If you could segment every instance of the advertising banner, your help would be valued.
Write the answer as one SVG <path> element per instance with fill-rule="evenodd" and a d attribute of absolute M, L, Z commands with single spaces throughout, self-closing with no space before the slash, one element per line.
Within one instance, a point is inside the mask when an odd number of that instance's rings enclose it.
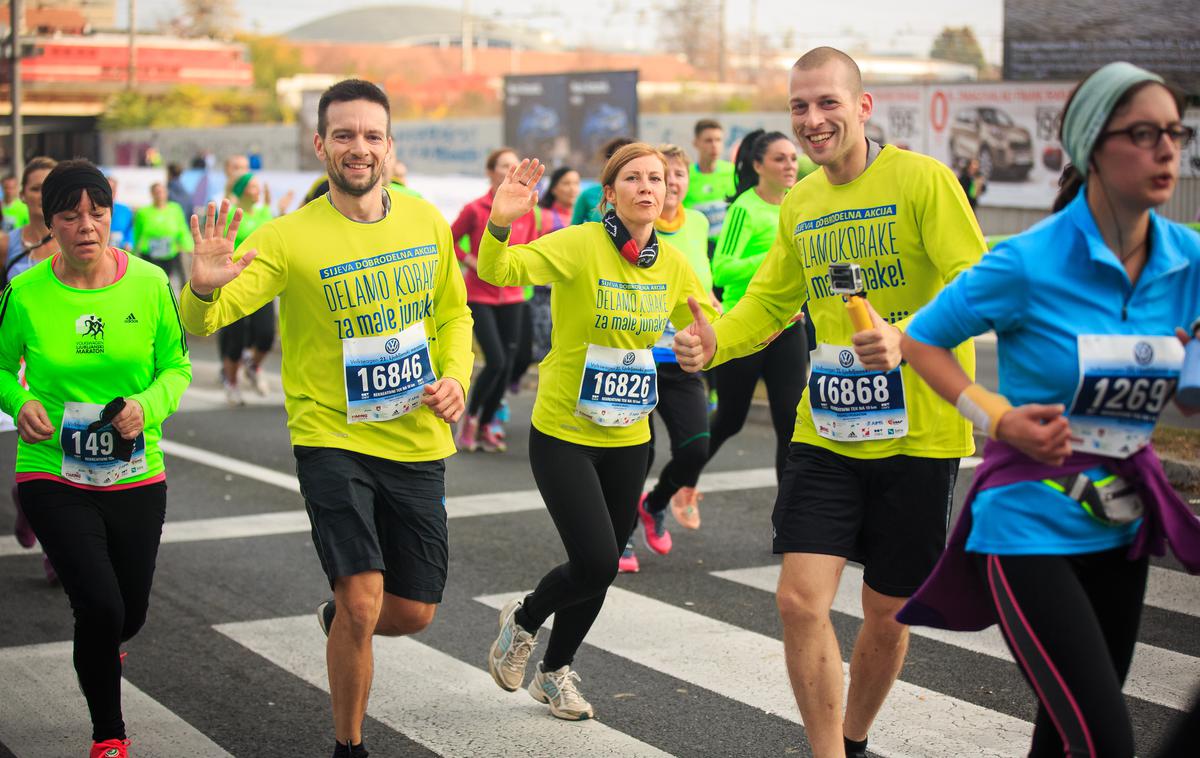
<path fill-rule="evenodd" d="M 587 176 L 598 173 L 600 166 L 595 156 L 604 143 L 616 136 L 638 136 L 637 71 L 619 71 L 538 75 L 506 76 L 504 83 L 504 140 L 521 155 L 538 157 L 552 168 L 566 164 L 579 169 Z"/>

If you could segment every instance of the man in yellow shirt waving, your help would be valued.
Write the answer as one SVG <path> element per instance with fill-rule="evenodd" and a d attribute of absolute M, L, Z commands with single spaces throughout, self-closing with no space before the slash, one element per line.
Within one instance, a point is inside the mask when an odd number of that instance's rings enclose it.
<path fill-rule="evenodd" d="M 694 371 L 754 352 L 787 324 L 806 301 L 819 337 L 773 514 L 774 552 L 785 554 L 777 598 L 783 623 L 785 650 L 792 685 L 815 757 L 865 756 L 867 733 L 903 664 L 909 632 L 893 616 L 932 570 L 943 548 L 959 458 L 974 451 L 970 427 L 909 368 L 901 365 L 900 337 L 911 316 L 958 274 L 980 260 L 986 245 L 955 175 L 935 159 L 869 141 L 863 131 L 873 107 L 854 60 L 833 48 L 815 48 L 796 61 L 789 79 L 792 128 L 805 153 L 822 168 L 797 183 L 783 201 L 776 240 L 741 301 L 711 326 L 701 319 L 676 335 L 675 348 L 681 367 Z M 850 684 L 843 715 L 843 668 L 829 613 L 846 560 L 864 563 L 863 624 L 850 663 Z M 870 328 L 855 329 L 842 296 L 831 289 L 830 264 L 858 264 L 867 288 Z M 974 346 L 968 341 L 954 351 L 973 373 Z"/>
<path fill-rule="evenodd" d="M 320 99 L 314 146 L 329 175 L 329 191 L 293 213 L 263 224 L 234 250 L 241 210 L 228 225 L 229 201 L 223 201 L 218 215 L 210 203 L 203 234 L 194 215 L 191 224 L 196 243 L 190 281 L 180 302 L 187 331 L 206 335 L 280 297 L 283 390 L 301 490 L 313 528 L 313 541 L 335 597 L 318 608 L 318 619 L 326 634 L 337 756 L 366 756 L 361 729 L 371 682 L 371 636 L 411 634 L 429 626 L 442 595 L 448 563 L 443 459 L 455 452 L 450 426 L 461 415 L 472 366 L 472 322 L 448 224 L 432 204 L 384 187 L 385 165 L 392 152 L 389 102 L 379 87 L 358 79 L 334 84 Z"/>

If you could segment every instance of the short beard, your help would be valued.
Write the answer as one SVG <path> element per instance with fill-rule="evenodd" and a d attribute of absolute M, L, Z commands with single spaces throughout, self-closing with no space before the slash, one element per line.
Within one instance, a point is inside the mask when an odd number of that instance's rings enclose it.
<path fill-rule="evenodd" d="M 352 185 L 337 171 L 332 159 L 327 157 L 326 161 L 327 175 L 331 185 L 335 186 L 342 192 L 353 197 L 363 197 L 377 186 L 382 176 L 383 168 L 382 164 L 378 165 L 371 175 L 368 184 L 362 187 Z"/>

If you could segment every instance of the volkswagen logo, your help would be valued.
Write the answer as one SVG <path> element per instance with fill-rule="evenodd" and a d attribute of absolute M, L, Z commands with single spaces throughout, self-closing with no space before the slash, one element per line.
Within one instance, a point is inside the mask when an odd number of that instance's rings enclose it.
<path fill-rule="evenodd" d="M 627 367 L 633 365 L 636 359 L 636 354 L 631 351 L 626 354 L 622 360 L 622 364 Z"/>
<path fill-rule="evenodd" d="M 1134 349 L 1134 357 L 1137 364 L 1141 366 L 1147 366 L 1154 360 L 1154 352 L 1152 346 L 1144 340 L 1135 344 Z"/>
<path fill-rule="evenodd" d="M 842 350 L 839 354 L 839 363 L 842 368 L 850 368 L 854 363 L 854 358 L 853 353 L 849 350 Z"/>
<path fill-rule="evenodd" d="M 384 349 L 390 355 L 392 355 L 399 351 L 400 347 L 400 341 L 396 338 L 390 338 L 385 342 Z"/>

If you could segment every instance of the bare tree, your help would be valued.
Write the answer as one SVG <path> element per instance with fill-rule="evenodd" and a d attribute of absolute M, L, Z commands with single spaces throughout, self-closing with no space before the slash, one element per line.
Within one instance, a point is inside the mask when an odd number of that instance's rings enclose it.
<path fill-rule="evenodd" d="M 169 24 L 173 31 L 181 36 L 230 40 L 238 29 L 239 17 L 236 0 L 181 0 L 181 14 Z"/>
<path fill-rule="evenodd" d="M 671 0 L 662 11 L 661 40 L 666 50 L 684 55 L 688 62 L 698 70 L 716 73 L 720 65 L 720 3 L 716 0 Z"/>

